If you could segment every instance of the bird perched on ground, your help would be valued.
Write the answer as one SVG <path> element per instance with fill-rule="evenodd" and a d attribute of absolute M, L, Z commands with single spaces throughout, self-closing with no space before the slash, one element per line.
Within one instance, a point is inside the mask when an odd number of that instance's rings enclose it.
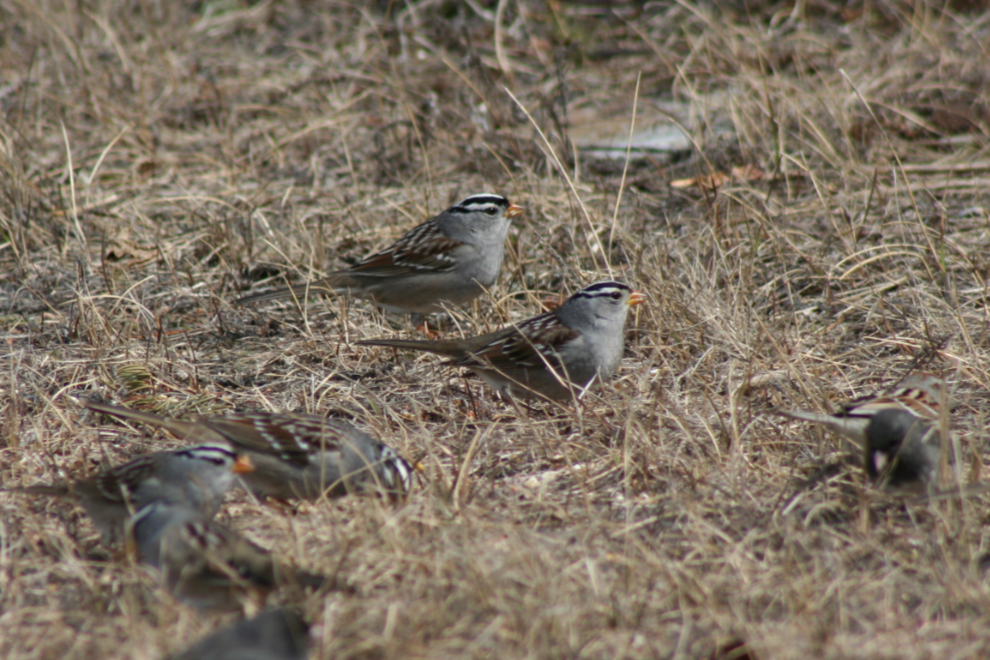
<path fill-rule="evenodd" d="M 249 458 L 237 456 L 230 443 L 218 439 L 209 442 L 176 450 L 150 453 L 104 471 L 94 477 L 81 479 L 63 485 L 39 485 L 6 490 L 37 494 L 73 497 L 80 504 L 102 534 L 104 543 L 110 545 L 121 538 L 125 521 L 135 510 L 157 501 L 182 502 L 205 517 L 212 518 L 216 513 L 226 493 L 233 484 L 237 474 L 248 474 L 253 468 Z"/>
<path fill-rule="evenodd" d="M 184 652 L 171 658 L 171 660 L 304 660 L 308 657 L 309 637 L 307 624 L 298 614 L 286 609 L 267 610 L 252 619 L 240 621 L 221 630 L 200 641 Z"/>
<path fill-rule="evenodd" d="M 939 435 L 932 422 L 938 419 L 942 406 L 950 405 L 944 393 L 944 381 L 930 374 L 916 374 L 906 378 L 893 387 L 878 394 L 850 401 L 834 414 L 776 410 L 770 413 L 795 419 L 822 424 L 831 430 L 852 441 L 863 454 L 865 467 L 870 478 L 880 478 L 885 484 L 895 486 L 918 480 L 928 483 L 935 476 L 939 452 Z"/>
<path fill-rule="evenodd" d="M 242 475 L 244 483 L 259 497 L 269 496 L 281 499 L 298 498 L 316 499 L 325 493 L 332 498 L 358 490 L 376 490 L 396 499 L 408 493 L 412 472 L 410 465 L 392 448 L 345 422 L 313 415 L 263 412 L 234 413 L 185 421 L 167 418 L 118 406 L 89 401 L 83 404 L 91 409 L 117 417 L 164 428 L 180 439 L 195 442 L 224 442 L 249 459 L 255 469 Z"/>
<path fill-rule="evenodd" d="M 476 193 L 409 231 L 388 248 L 367 257 L 349 268 L 331 273 L 321 280 L 246 296 L 233 302 L 238 305 L 285 297 L 303 297 L 310 293 L 343 293 L 371 301 L 389 312 L 421 314 L 441 311 L 443 303 L 460 304 L 474 300 L 497 281 L 504 254 L 504 245 L 511 219 L 523 211 L 501 195 Z"/>
<path fill-rule="evenodd" d="M 525 398 L 537 396 L 558 400 L 569 399 L 581 390 L 612 376 L 620 363 L 624 349 L 624 326 L 629 307 L 640 303 L 646 298 L 618 281 L 603 281 L 591 285 L 575 293 L 556 309 L 487 335 L 464 339 L 440 341 L 378 339 L 359 341 L 359 345 L 382 346 L 430 352 L 452 358 L 449 364 L 470 369 L 497 391 Z"/>
<path fill-rule="evenodd" d="M 255 605 L 262 604 L 270 591 L 284 584 L 319 586 L 325 583 L 326 577 L 281 566 L 274 561 L 271 554 L 234 531 L 212 520 L 203 517 L 198 510 L 182 503 L 155 502 L 139 510 L 129 522 L 131 538 L 140 560 L 161 570 L 164 585 L 175 597 L 199 609 L 235 609 L 249 600 Z"/>

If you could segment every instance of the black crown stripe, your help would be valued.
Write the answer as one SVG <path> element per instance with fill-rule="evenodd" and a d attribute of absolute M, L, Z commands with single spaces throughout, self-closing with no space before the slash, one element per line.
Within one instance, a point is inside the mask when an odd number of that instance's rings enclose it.
<path fill-rule="evenodd" d="M 510 203 L 507 198 L 499 195 L 489 194 L 478 194 L 465 198 L 458 203 L 452 208 L 460 210 L 469 210 L 469 207 L 475 206 L 479 206 L 487 204 L 494 204 L 500 206 L 508 207 Z"/>

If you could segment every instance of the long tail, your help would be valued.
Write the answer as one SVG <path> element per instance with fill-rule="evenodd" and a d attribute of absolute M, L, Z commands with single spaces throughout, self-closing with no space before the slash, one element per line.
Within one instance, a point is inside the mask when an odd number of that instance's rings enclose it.
<path fill-rule="evenodd" d="M 374 346 L 380 346 L 428 352 L 453 358 L 458 358 L 464 355 L 464 350 L 458 346 L 458 342 L 452 341 L 418 340 L 384 339 L 372 339 L 355 342 L 359 345 Z"/>
<path fill-rule="evenodd" d="M 855 441 L 862 447 L 865 443 L 865 432 L 870 420 L 866 417 L 860 417 L 852 416 L 844 417 L 826 414 L 792 410 L 771 410 L 767 413 L 799 420 L 821 424 L 845 438 Z"/>
<path fill-rule="evenodd" d="M 182 438 L 192 438 L 200 427 L 197 423 L 162 417 L 157 415 L 120 406 L 98 402 L 91 400 L 84 400 L 83 404 L 86 408 L 127 420 L 137 421 L 151 426 L 164 428 L 176 436 Z"/>
<path fill-rule="evenodd" d="M 270 300 L 293 297 L 302 299 L 309 295 L 342 294 L 348 291 L 349 278 L 343 272 L 317 281 L 298 284 L 273 290 L 256 293 L 234 300 L 231 304 L 239 306 Z"/>

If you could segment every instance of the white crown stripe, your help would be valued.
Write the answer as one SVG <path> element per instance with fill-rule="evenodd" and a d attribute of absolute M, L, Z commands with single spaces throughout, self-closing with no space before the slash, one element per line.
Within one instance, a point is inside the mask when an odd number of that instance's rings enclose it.
<path fill-rule="evenodd" d="M 610 281 L 608 282 L 601 282 L 593 284 L 577 292 L 572 296 L 575 298 L 594 298 L 608 296 L 616 292 L 621 293 L 632 291 L 629 286 L 618 282 Z"/>
<path fill-rule="evenodd" d="M 201 460 L 223 462 L 231 461 L 236 459 L 236 454 L 231 447 L 224 447 L 220 445 L 198 445 L 183 449 L 178 451 L 177 454 L 184 455 L 197 460 Z"/>

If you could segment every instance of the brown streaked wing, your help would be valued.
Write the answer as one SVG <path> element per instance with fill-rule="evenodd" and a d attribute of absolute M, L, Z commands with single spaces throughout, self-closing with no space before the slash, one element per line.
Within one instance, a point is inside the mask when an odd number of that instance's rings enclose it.
<path fill-rule="evenodd" d="M 939 390 L 942 385 L 938 379 L 928 376 L 914 376 L 907 379 L 900 385 L 881 395 L 857 399 L 845 405 L 838 416 L 852 416 L 869 417 L 883 409 L 902 409 L 924 419 L 933 420 L 939 418 Z"/>
<path fill-rule="evenodd" d="M 112 502 L 125 503 L 130 500 L 132 483 L 136 483 L 145 479 L 153 471 L 154 454 L 145 454 L 118 466 L 108 472 L 98 475 L 93 482 L 99 493 Z M 121 478 L 125 474 L 131 483 Z"/>
<path fill-rule="evenodd" d="M 555 347 L 578 336 L 577 332 L 559 323 L 553 311 L 527 320 L 517 328 L 506 329 L 503 335 L 480 349 L 455 362 L 459 366 L 471 366 L 479 362 L 500 369 L 506 369 L 519 367 L 538 368 L 548 364 L 555 368 L 559 366 L 559 359 Z M 540 342 L 533 341 L 535 336 L 539 336 Z"/>
<path fill-rule="evenodd" d="M 340 448 L 344 436 L 351 432 L 352 428 L 345 422 L 333 419 L 312 415 L 294 415 L 282 425 L 288 430 L 301 446 L 308 451 L 334 451 Z"/>
<path fill-rule="evenodd" d="M 202 420 L 202 423 L 226 437 L 237 447 L 256 452 L 277 454 L 285 461 L 302 466 L 309 464 L 307 448 L 299 445 L 293 435 L 292 431 L 286 423 L 291 417 L 265 413 L 245 413 L 237 415 Z"/>
<path fill-rule="evenodd" d="M 445 237 L 435 223 L 427 222 L 413 229 L 397 241 L 393 246 L 370 256 L 343 272 L 356 275 L 379 276 L 392 276 L 426 271 L 441 272 L 449 271 L 455 264 L 450 252 L 465 244 L 460 241 Z"/>

